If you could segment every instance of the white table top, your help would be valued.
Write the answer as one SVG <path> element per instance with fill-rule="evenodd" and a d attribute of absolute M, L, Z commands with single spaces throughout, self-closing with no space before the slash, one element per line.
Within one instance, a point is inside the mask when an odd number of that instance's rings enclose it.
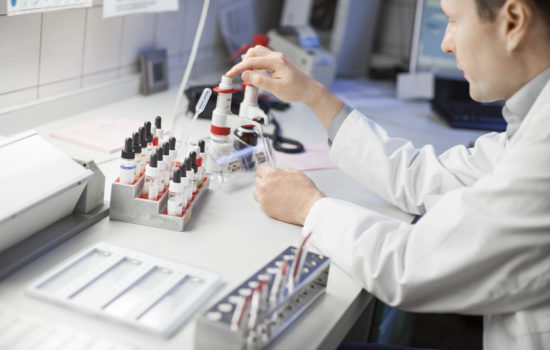
<path fill-rule="evenodd" d="M 192 349 L 195 326 L 193 320 L 186 324 L 169 340 L 141 333 L 127 327 L 101 320 L 26 296 L 24 291 L 28 284 L 44 272 L 83 248 L 101 241 L 207 269 L 220 274 L 226 285 L 209 303 L 214 302 L 238 285 L 289 245 L 298 245 L 301 240 L 300 227 L 284 223 L 268 218 L 253 199 L 253 184 L 234 191 L 209 191 L 200 205 L 196 207 L 186 232 L 176 232 L 104 219 L 36 260 L 0 282 L 0 299 L 2 304 L 49 321 L 67 324 L 93 336 L 100 336 L 125 344 L 147 349 Z M 326 294 L 281 337 L 274 347 L 280 349 L 298 348 L 302 349 L 335 348 L 371 299 L 353 279 L 336 266 L 332 265 Z M 450 129 L 433 115 L 426 103 L 376 103 L 381 98 L 373 96 L 371 105 L 365 103 L 359 109 L 384 126 L 392 134 L 411 139 L 418 146 L 429 141 L 439 152 L 457 143 L 469 143 L 482 133 Z M 95 159 L 106 176 L 106 199 L 110 197 L 110 184 L 117 175 L 119 154 L 108 155 L 49 137 L 49 133 L 56 128 L 92 118 L 106 115 L 133 118 L 141 121 L 150 120 L 156 115 L 168 115 L 175 93 L 174 89 L 148 97 L 138 96 L 43 126 L 36 129 L 55 145 L 74 157 Z M 395 208 L 337 169 L 307 172 L 326 196 L 344 199 L 409 222 L 413 217 Z M 302 105 L 293 105 L 288 111 L 275 113 L 283 128 L 284 136 L 300 140 L 306 145 L 326 143 L 326 134 L 310 111 Z M 208 131 L 209 121 L 199 120 L 196 134 L 204 135 Z M 391 94 L 391 86 L 374 84 L 376 89 Z M 187 126 L 190 120 L 185 118 L 178 124 L 178 128 Z"/>

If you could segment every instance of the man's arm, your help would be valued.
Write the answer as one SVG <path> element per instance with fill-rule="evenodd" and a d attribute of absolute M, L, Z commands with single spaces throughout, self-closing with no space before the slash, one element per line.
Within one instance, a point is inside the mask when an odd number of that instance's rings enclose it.
<path fill-rule="evenodd" d="M 548 260 L 550 252 L 550 238 L 548 234 L 550 185 L 541 186 L 542 179 L 507 175 L 508 167 L 502 167 L 494 175 L 483 178 L 473 187 L 457 189 L 444 196 L 415 226 L 389 218 L 350 203 L 328 198 L 317 201 L 309 212 L 302 233 L 313 232 L 311 240 L 325 255 L 360 282 L 363 287 L 389 305 L 420 312 L 454 312 L 476 314 L 497 314 L 524 310 L 550 300 L 550 278 Z M 550 179 L 546 174 L 545 183 L 550 183 Z"/>
<path fill-rule="evenodd" d="M 430 144 L 417 149 L 409 140 L 390 136 L 382 127 L 357 111 L 353 111 L 345 120 L 333 141 L 330 154 L 331 160 L 342 170 L 393 204 L 409 213 L 422 214 L 443 194 L 455 189 L 474 184 L 481 177 L 491 173 L 504 148 L 507 135 L 494 133 L 485 135 L 478 139 L 474 148 L 468 149 L 463 146 L 455 146 L 439 157 Z"/>

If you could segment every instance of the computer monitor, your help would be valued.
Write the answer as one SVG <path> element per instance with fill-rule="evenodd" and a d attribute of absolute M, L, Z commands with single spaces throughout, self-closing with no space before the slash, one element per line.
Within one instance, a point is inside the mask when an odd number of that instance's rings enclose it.
<path fill-rule="evenodd" d="M 441 12 L 439 0 L 418 0 L 416 7 L 414 33 L 411 48 L 410 73 L 429 72 L 446 75 L 455 76 L 458 78 L 463 78 L 462 74 L 458 69 L 456 65 L 456 60 L 454 56 L 446 53 L 441 50 L 441 43 L 444 37 L 448 21 L 447 17 Z"/>

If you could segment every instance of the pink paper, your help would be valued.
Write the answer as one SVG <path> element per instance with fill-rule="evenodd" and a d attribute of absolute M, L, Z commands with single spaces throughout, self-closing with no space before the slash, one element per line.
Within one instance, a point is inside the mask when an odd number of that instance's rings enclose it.
<path fill-rule="evenodd" d="M 112 153 L 119 151 L 123 148 L 125 138 L 131 137 L 133 132 L 137 132 L 138 128 L 144 124 L 140 122 L 132 119 L 120 117 L 103 117 L 101 118 L 93 119 L 57 130 L 50 133 L 51 136 L 56 138 L 107 153 Z"/>
<path fill-rule="evenodd" d="M 277 162 L 284 166 L 302 171 L 315 170 L 328 169 L 337 168 L 329 159 L 328 153 L 330 149 L 328 145 L 324 145 L 319 145 L 305 146 L 306 151 L 304 153 L 296 154 L 288 154 L 275 151 Z"/>

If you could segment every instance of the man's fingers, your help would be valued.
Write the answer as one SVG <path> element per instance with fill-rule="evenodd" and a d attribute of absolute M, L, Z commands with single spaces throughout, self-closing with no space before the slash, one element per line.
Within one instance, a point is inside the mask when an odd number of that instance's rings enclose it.
<path fill-rule="evenodd" d="M 268 175 L 275 170 L 274 169 L 272 166 L 271 166 L 265 163 L 261 163 L 257 168 L 256 172 L 259 177 L 264 177 Z"/>
<path fill-rule="evenodd" d="M 268 76 L 261 72 L 255 71 L 245 71 L 242 75 L 242 79 L 246 82 L 261 89 L 266 90 L 272 92 L 276 89 L 276 81 L 272 77 Z"/>
<path fill-rule="evenodd" d="M 266 70 L 270 72 L 274 72 L 278 64 L 278 57 L 272 54 L 272 57 L 254 57 L 246 58 L 242 61 L 231 68 L 225 75 L 232 77 L 247 70 Z"/>
<path fill-rule="evenodd" d="M 233 77 L 240 73 L 241 73 L 247 70 L 260 70 L 264 69 L 272 72 L 275 67 L 275 61 L 272 59 L 264 57 L 260 58 L 261 57 L 250 57 L 252 58 L 247 58 L 242 61 L 234 66 L 228 71 L 224 74 L 229 77 Z"/>
<path fill-rule="evenodd" d="M 264 56 L 273 53 L 273 51 L 261 45 L 257 45 L 247 50 L 247 51 L 243 56 L 246 58 L 261 56 Z"/>

